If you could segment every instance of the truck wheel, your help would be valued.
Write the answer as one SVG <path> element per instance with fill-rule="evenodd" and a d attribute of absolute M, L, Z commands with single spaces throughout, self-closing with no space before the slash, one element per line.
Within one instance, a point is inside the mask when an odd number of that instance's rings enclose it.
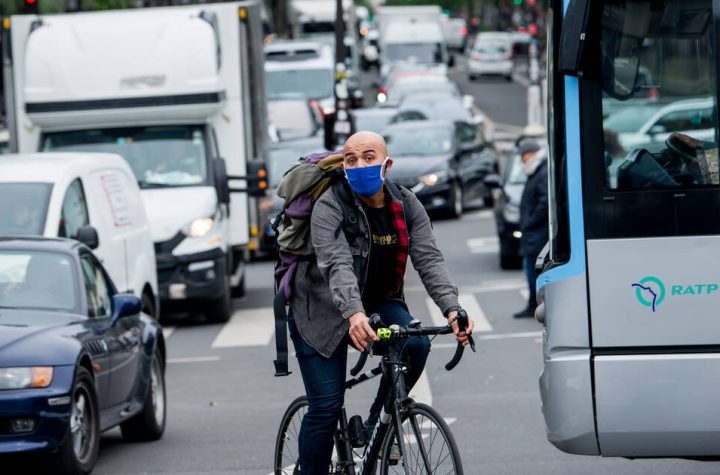
<path fill-rule="evenodd" d="M 243 273 L 243 275 L 240 280 L 237 286 L 233 287 L 232 290 L 232 297 L 235 298 L 240 298 L 245 296 L 246 289 L 245 280 L 245 273 Z"/>
<path fill-rule="evenodd" d="M 231 291 L 229 287 L 228 277 L 224 276 L 224 290 L 222 296 L 214 300 L 210 301 L 205 314 L 208 321 L 215 323 L 225 323 L 230 319 L 231 301 L 230 297 L 231 295 Z"/>
<path fill-rule="evenodd" d="M 142 312 L 148 315 L 153 319 L 158 320 L 158 313 L 155 308 L 155 304 L 154 300 L 151 295 L 144 291 L 141 298 L 141 308 Z"/>

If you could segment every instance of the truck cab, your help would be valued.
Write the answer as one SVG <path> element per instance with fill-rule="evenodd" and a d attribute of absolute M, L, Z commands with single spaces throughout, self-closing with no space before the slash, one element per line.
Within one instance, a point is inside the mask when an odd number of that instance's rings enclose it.
<path fill-rule="evenodd" d="M 266 119 L 262 56 L 262 27 L 259 4 L 253 1 L 225 4 L 38 16 L 14 16 L 3 33 L 12 40 L 4 52 L 11 150 L 22 152 L 107 152 L 120 154 L 132 168 L 150 221 L 157 260 L 160 299 L 170 308 L 199 304 L 211 321 L 226 321 L 230 316 L 230 295 L 244 293 L 244 259 L 257 232 L 253 219 L 258 216 L 248 192 L 257 182 L 253 174 L 266 157 Z M 243 193 L 230 193 L 229 177 L 240 179 Z"/>

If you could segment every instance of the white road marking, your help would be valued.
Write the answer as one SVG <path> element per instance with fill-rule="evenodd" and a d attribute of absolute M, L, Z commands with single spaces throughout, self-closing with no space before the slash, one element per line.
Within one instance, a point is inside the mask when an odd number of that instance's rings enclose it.
<path fill-rule="evenodd" d="M 467 240 L 467 246 L 471 254 L 497 253 L 499 250 L 499 242 L 497 237 L 485 237 L 483 238 L 473 238 Z"/>
<path fill-rule="evenodd" d="M 468 285 L 459 287 L 459 291 L 462 293 L 479 293 L 494 292 L 514 290 L 519 290 L 527 287 L 526 281 L 517 279 L 505 279 L 501 281 L 486 281 L 479 285 Z M 425 286 L 406 286 L 404 290 L 407 292 L 426 292 Z"/>
<path fill-rule="evenodd" d="M 520 289 L 519 292 L 525 301 L 529 299 L 529 289 Z"/>
<path fill-rule="evenodd" d="M 475 297 L 471 294 L 461 293 L 458 297 L 459 303 L 473 319 L 475 323 L 475 332 L 488 332 L 492 331 L 492 327 Z M 443 315 L 441 311 L 435 304 L 431 298 L 427 296 L 426 301 L 427 308 L 430 314 L 433 325 L 441 326 L 447 324 L 447 320 Z"/>
<path fill-rule="evenodd" d="M 480 210 L 464 213 L 461 218 L 461 221 L 480 220 L 485 219 L 489 219 L 493 217 L 493 211 L 489 209 L 482 209 Z"/>
<path fill-rule="evenodd" d="M 165 339 L 168 339 L 174 332 L 176 328 L 173 326 L 162 327 L 162 332 Z"/>
<path fill-rule="evenodd" d="M 265 346 L 269 345 L 274 335 L 274 315 L 272 307 L 260 307 L 262 308 L 238 310 L 234 313 L 230 321 L 226 323 L 211 345 L 214 348 L 246 347 L 261 346 Z"/>
<path fill-rule="evenodd" d="M 221 358 L 218 356 L 204 356 L 200 357 L 196 357 L 176 358 L 169 358 L 166 363 L 171 363 L 175 364 L 180 363 L 189 363 L 210 362 L 219 361 Z"/>
<path fill-rule="evenodd" d="M 413 388 L 410 392 L 410 397 L 412 397 L 415 401 L 424 403 L 431 406 L 433 401 L 432 396 L 429 380 L 427 376 L 426 371 L 423 372 Z"/>

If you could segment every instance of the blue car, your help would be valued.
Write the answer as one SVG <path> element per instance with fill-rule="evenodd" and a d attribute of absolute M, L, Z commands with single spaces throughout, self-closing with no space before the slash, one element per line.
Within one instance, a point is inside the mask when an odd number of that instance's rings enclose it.
<path fill-rule="evenodd" d="M 86 246 L 74 240 L 36 238 L 0 238 L 0 456 L 10 459 L 9 454 L 38 453 L 43 457 L 33 455 L 32 459 L 41 459 L 53 473 L 86 474 L 91 472 L 97 459 L 101 432 L 120 424 L 124 439 L 135 441 L 160 439 L 165 429 L 165 346 L 160 325 L 142 312 L 140 300 L 135 295 L 119 294 L 101 264 Z"/>

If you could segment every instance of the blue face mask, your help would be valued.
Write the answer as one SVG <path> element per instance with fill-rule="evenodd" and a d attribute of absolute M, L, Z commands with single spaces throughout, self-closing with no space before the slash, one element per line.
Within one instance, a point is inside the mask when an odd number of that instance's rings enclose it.
<path fill-rule="evenodd" d="M 382 164 L 368 167 L 346 168 L 345 174 L 352 190 L 362 197 L 370 197 L 376 194 L 382 185 L 384 180 L 382 171 L 387 159 L 387 157 Z"/>

